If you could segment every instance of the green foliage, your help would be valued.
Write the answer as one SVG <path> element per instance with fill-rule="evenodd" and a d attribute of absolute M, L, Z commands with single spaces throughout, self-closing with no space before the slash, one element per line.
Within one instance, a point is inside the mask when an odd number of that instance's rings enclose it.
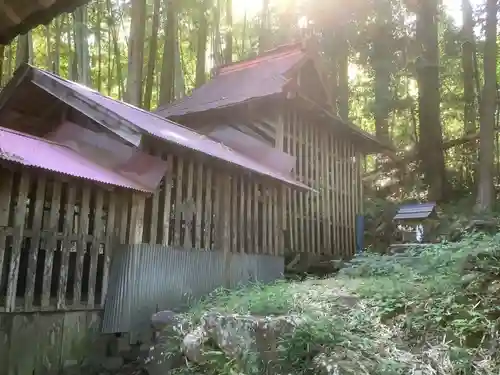
<path fill-rule="evenodd" d="M 500 367 L 500 357 L 495 350 L 498 340 L 498 321 L 500 314 L 500 237 L 474 234 L 457 243 L 447 243 L 415 249 L 393 256 L 384 256 L 368 253 L 355 257 L 336 279 L 324 280 L 311 279 L 301 283 L 278 282 L 272 285 L 256 285 L 231 292 L 221 289 L 193 307 L 187 316 L 195 325 L 203 311 L 216 310 L 221 312 L 262 315 L 298 315 L 305 321 L 295 332 L 283 338 L 277 351 L 283 369 L 295 375 L 315 374 L 314 362 L 321 358 L 330 363 L 338 374 L 438 374 L 442 375 L 461 374 L 498 374 Z M 213 374 L 248 373 L 215 349 L 217 353 L 211 367 Z M 355 307 L 349 308 L 340 296 L 347 294 L 361 298 Z"/>
<path fill-rule="evenodd" d="M 415 39 L 414 15 L 407 7 L 407 1 L 356 0 L 348 2 L 305 0 L 270 0 L 270 26 L 268 38 L 275 45 L 287 43 L 299 37 L 298 19 L 305 16 L 314 24 L 315 33 L 321 37 L 320 49 L 324 70 L 334 98 L 339 94 L 336 89 L 337 61 L 340 53 L 339 42 L 347 42 L 349 63 L 349 117 L 358 125 L 371 133 L 375 132 L 375 113 L 381 112 L 386 118 L 391 141 L 403 153 L 415 147 L 418 139 L 418 89 L 415 77 L 415 62 L 420 54 L 421 47 Z M 114 0 L 93 0 L 85 6 L 91 86 L 111 96 L 123 99 L 128 73 L 128 41 L 131 17 L 130 2 L 118 2 Z M 463 74 L 461 55 L 463 39 L 455 17 L 450 17 L 443 8 L 439 19 L 441 110 L 444 140 L 461 138 L 464 130 Z M 237 60 L 257 54 L 261 22 L 259 6 L 251 6 L 248 15 L 236 7 L 242 7 L 243 0 L 232 2 L 235 8 L 232 26 L 227 25 L 226 1 L 208 1 L 207 18 L 209 22 L 206 61 L 207 76 L 224 47 L 225 35 L 231 30 L 233 37 L 233 59 Z M 82 63 L 76 52 L 75 34 L 76 24 L 73 14 L 63 14 L 46 26 L 40 26 L 32 31 L 33 63 L 41 68 L 53 70 L 64 77 L 79 81 L 77 66 Z M 188 94 L 194 88 L 197 58 L 200 0 L 184 0 L 178 2 L 178 19 L 179 57 L 177 61 L 175 83 L 177 95 Z M 143 77 L 150 62 L 156 66 L 151 93 L 153 110 L 157 106 L 162 83 L 163 49 L 166 39 L 165 30 L 167 1 L 161 8 L 159 29 L 152 30 L 153 0 L 147 0 Z M 461 146 L 445 151 L 449 180 L 459 194 L 472 189 L 471 166 L 474 162 L 469 150 Z M 396 192 L 392 191 L 386 195 L 415 195 L 422 190 L 418 163 L 411 162 L 407 168 L 414 177 Z M 10 78 L 14 70 L 17 40 L 5 49 L 1 87 Z M 154 62 L 147 61 L 153 33 L 157 35 L 158 41 Z M 477 41 L 479 77 L 481 82 L 482 54 L 482 42 Z M 368 156 L 366 165 L 369 170 L 376 166 L 376 156 Z M 376 70 L 389 73 L 383 82 L 377 82 Z M 483 22 L 482 9 L 478 13 L 478 27 Z M 384 47 L 377 52 L 376 45 Z M 377 88 L 385 89 L 377 94 Z"/>
<path fill-rule="evenodd" d="M 382 256 L 366 255 L 354 260 L 351 267 L 342 273 L 369 279 L 358 291 L 359 295 L 369 298 L 372 306 L 377 309 L 384 319 L 390 319 L 401 328 L 406 341 L 418 346 L 429 340 L 429 334 L 436 339 L 440 338 L 462 348 L 475 349 L 496 339 L 497 320 L 500 316 L 498 308 L 500 297 L 496 294 L 500 280 L 500 268 L 497 263 L 500 258 L 500 236 L 488 237 L 481 235 L 468 236 L 461 243 L 432 245 L 424 249 L 415 249 L 398 256 Z"/>

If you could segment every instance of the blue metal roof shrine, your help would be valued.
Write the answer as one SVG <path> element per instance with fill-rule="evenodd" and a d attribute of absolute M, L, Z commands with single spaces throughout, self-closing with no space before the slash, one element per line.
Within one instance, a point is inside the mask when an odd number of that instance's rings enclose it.
<path fill-rule="evenodd" d="M 436 203 L 432 202 L 428 203 L 411 204 L 400 206 L 398 211 L 393 220 L 405 220 L 420 219 L 424 219 L 428 218 L 433 214 L 435 214 Z"/>

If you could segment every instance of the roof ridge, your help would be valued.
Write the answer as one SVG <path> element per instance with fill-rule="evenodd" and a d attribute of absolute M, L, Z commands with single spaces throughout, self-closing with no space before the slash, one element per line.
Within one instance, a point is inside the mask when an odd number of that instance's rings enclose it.
<path fill-rule="evenodd" d="M 49 71 L 32 66 L 31 67 L 51 76 L 56 79 L 62 80 L 67 82 L 71 84 L 75 84 L 84 88 L 96 94 L 113 101 L 121 105 L 124 105 L 132 109 L 137 110 L 145 114 L 150 115 L 163 121 L 166 121 L 173 125 L 193 132 L 191 128 L 187 127 L 182 124 L 173 121 L 167 118 L 161 116 L 154 112 L 148 111 L 144 109 L 134 105 L 118 99 L 113 98 L 98 91 L 94 89 L 77 82 L 67 79 Z M 110 111 L 113 112 L 119 116 L 115 111 Z"/>
<path fill-rule="evenodd" d="M 216 70 L 216 75 L 218 75 L 220 71 L 226 68 L 232 67 L 236 66 L 240 64 L 247 63 L 260 58 L 264 58 L 277 53 L 295 49 L 305 50 L 302 42 L 290 42 L 292 43 L 283 44 L 273 48 L 251 57 L 229 63 L 223 64 L 215 68 Z"/>

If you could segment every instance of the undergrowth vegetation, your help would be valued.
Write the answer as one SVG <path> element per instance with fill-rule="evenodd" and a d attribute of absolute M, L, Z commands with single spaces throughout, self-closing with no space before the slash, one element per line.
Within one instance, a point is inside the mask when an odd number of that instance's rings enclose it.
<path fill-rule="evenodd" d="M 500 374 L 500 364 L 498 325 L 500 314 L 500 236 L 471 235 L 457 243 L 433 245 L 392 256 L 365 254 L 357 257 L 334 278 L 293 283 L 280 282 L 267 286 L 256 285 L 233 292 L 221 291 L 215 293 L 193 308 L 188 317 L 195 324 L 203 311 L 216 310 L 223 312 L 259 315 L 300 315 L 305 322 L 292 334 L 284 338 L 279 348 L 279 358 L 292 374 L 315 374 L 312 361 L 322 356 L 332 364 L 335 374 L 443 374 Z M 222 368 L 214 369 L 214 374 L 252 373 L 247 369 L 238 369 L 227 363 Z"/>

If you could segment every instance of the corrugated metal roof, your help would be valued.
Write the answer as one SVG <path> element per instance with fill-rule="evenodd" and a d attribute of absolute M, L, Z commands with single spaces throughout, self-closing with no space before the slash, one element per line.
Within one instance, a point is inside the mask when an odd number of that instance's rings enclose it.
<path fill-rule="evenodd" d="M 305 49 L 301 42 L 279 47 L 253 59 L 234 63 L 221 68 L 216 76 L 200 87 L 194 90 L 191 95 L 180 99 L 154 111 L 162 117 L 175 119 L 185 115 L 223 108 L 244 103 L 249 100 L 267 97 L 280 94 L 284 92 L 289 81 L 289 73 L 300 67 L 305 62 L 309 60 L 315 60 L 313 55 Z M 384 144 L 374 136 L 351 123 L 343 120 L 318 105 L 311 110 L 321 116 L 322 120 L 333 122 L 342 129 L 346 130 L 368 147 L 370 152 L 374 151 L 379 152 L 385 149 L 393 150 L 392 146 Z"/>
<path fill-rule="evenodd" d="M 397 213 L 394 218 L 394 220 L 417 219 L 423 219 L 428 218 L 434 211 L 437 203 L 429 202 L 431 203 L 413 204 L 405 205 L 400 207 Z"/>
<path fill-rule="evenodd" d="M 159 109 L 155 112 L 164 117 L 174 117 L 238 104 L 252 99 L 265 97 L 281 93 L 288 81 L 286 74 L 307 57 L 306 53 L 302 48 L 301 44 L 297 43 L 278 48 L 254 59 L 229 65 L 220 69 L 217 76 L 199 88 L 194 90 L 191 95 L 180 99 L 165 107 Z"/>
<path fill-rule="evenodd" d="M 221 126 L 208 133 L 210 137 L 227 145 L 258 162 L 276 170 L 284 174 L 290 174 L 295 166 L 296 164 L 296 157 L 283 152 L 276 148 L 252 136 L 246 134 L 234 128 Z"/>
<path fill-rule="evenodd" d="M 0 158 L 6 160 L 28 166 L 42 169 L 106 184 L 116 186 L 147 192 L 152 192 L 152 190 L 126 178 L 115 172 L 107 169 L 87 159 L 70 149 L 66 147 L 50 141 L 4 128 L 0 126 Z"/>
<path fill-rule="evenodd" d="M 44 136 L 44 138 L 71 149 L 82 157 L 99 165 L 108 170 L 113 171 L 129 180 L 133 181 L 151 191 L 156 190 L 159 186 L 161 181 L 167 170 L 167 162 L 156 156 L 149 155 L 136 147 L 124 143 L 113 137 L 108 133 L 94 131 L 71 122 L 65 121 L 52 131 Z"/>
<path fill-rule="evenodd" d="M 227 261 L 223 251 L 184 250 L 157 245 L 141 244 L 137 245 L 123 245 L 113 251 L 114 258 L 111 265 L 102 326 L 102 333 L 128 332 L 134 336 L 140 333 L 146 333 L 150 325 L 152 315 L 158 311 L 169 310 L 180 311 L 187 305 L 229 282 L 229 287 L 234 288 L 250 282 L 270 283 L 282 277 L 284 270 L 284 258 L 277 256 L 241 254 L 231 254 Z M 134 342 L 141 337 L 133 337 Z"/>
<path fill-rule="evenodd" d="M 78 97 L 90 102 L 97 110 L 101 109 L 103 116 L 109 115 L 109 112 L 148 134 L 168 142 L 176 144 L 214 158 L 230 163 L 256 173 L 302 189 L 310 189 L 309 187 L 297 181 L 293 177 L 285 175 L 253 160 L 219 142 L 157 115 L 143 110 L 126 103 L 112 99 L 80 84 L 66 80 L 53 74 L 36 68 L 30 67 L 35 74 L 39 74 L 57 82 L 73 92 L 77 93 Z M 52 90 L 39 84 L 41 88 L 51 92 Z"/>

